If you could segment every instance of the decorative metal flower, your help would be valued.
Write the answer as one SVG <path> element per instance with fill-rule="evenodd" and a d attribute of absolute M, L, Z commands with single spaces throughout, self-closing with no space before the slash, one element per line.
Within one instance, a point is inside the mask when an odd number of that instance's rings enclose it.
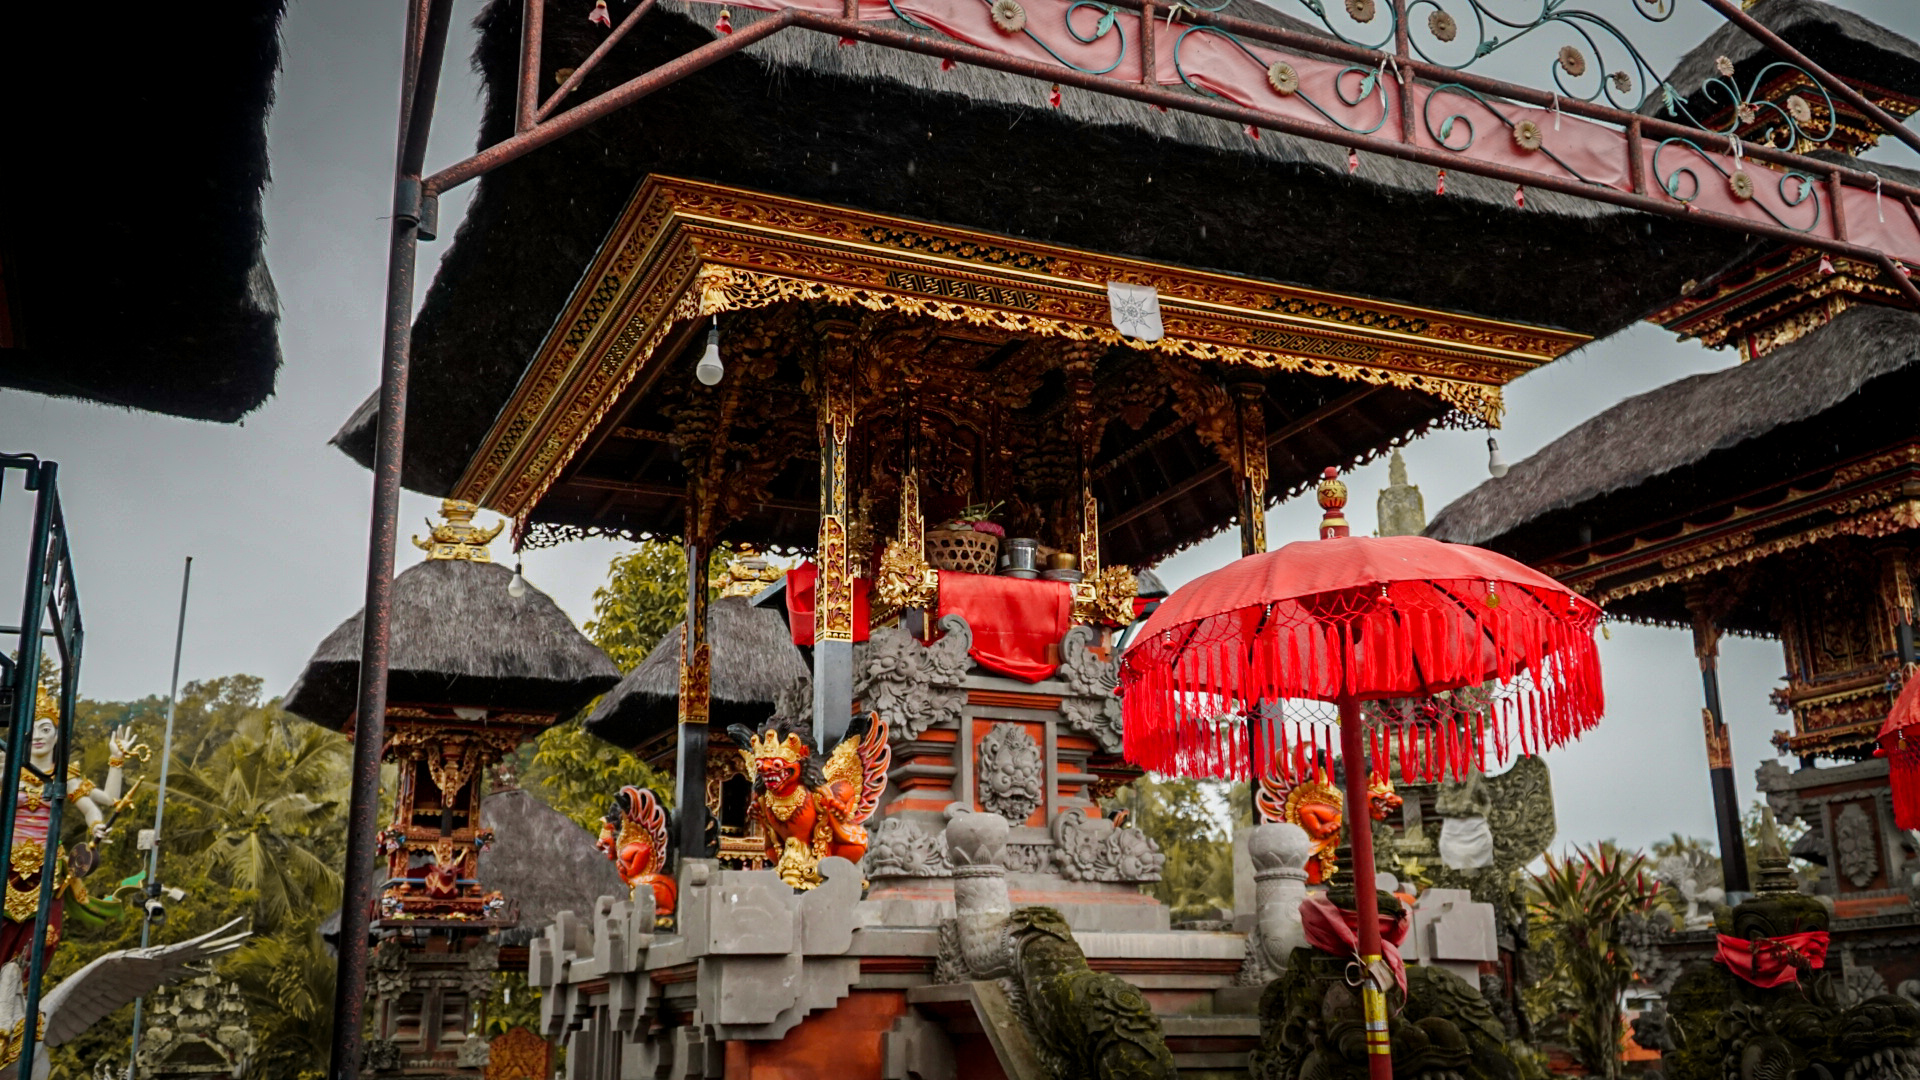
<path fill-rule="evenodd" d="M 1634 85 L 1632 77 L 1626 70 L 1614 72 L 1610 77 L 1617 92 L 1625 94 L 1632 91 Z"/>
<path fill-rule="evenodd" d="M 1300 84 L 1299 74 L 1289 63 L 1275 61 L 1267 70 L 1267 82 L 1280 95 L 1292 95 L 1298 91 Z"/>
<path fill-rule="evenodd" d="M 1531 152 L 1537 150 L 1542 146 L 1544 137 L 1542 128 L 1532 120 L 1522 120 L 1513 127 L 1512 136 L 1516 145 L 1523 150 Z"/>
<path fill-rule="evenodd" d="M 1566 45 L 1559 50 L 1557 62 L 1567 74 L 1576 78 L 1584 74 L 1587 67 L 1587 62 L 1583 52 L 1571 45 Z"/>
<path fill-rule="evenodd" d="M 1445 11 L 1435 10 L 1430 15 L 1428 21 L 1429 28 L 1434 37 L 1443 42 L 1449 42 L 1455 39 L 1458 28 L 1455 19 Z"/>
<path fill-rule="evenodd" d="M 1732 194 L 1736 199 L 1743 201 L 1751 200 L 1754 196 L 1754 184 L 1751 176 L 1745 170 L 1736 170 L 1729 178 L 1729 187 Z"/>
<path fill-rule="evenodd" d="M 1741 124 L 1753 124 L 1757 119 L 1757 110 L 1751 102 L 1743 102 L 1737 107 L 1736 114 Z"/>
<path fill-rule="evenodd" d="M 1808 124 L 1812 118 L 1812 110 L 1810 104 L 1800 95 L 1795 94 L 1788 97 L 1785 104 L 1787 111 L 1796 124 Z"/>
<path fill-rule="evenodd" d="M 1726 55 L 1721 55 L 1715 59 L 1715 69 L 1721 76 L 1731 78 L 1734 74 L 1735 70 L 1733 62 Z"/>
<path fill-rule="evenodd" d="M 1346 0 L 1346 9 L 1349 15 L 1358 22 L 1363 23 L 1371 22 L 1375 17 L 1377 10 L 1375 0 Z"/>
<path fill-rule="evenodd" d="M 1025 28 L 1027 20 L 1026 12 L 1018 0 L 994 0 L 990 10 L 991 17 L 997 29 L 1006 34 L 1018 33 Z"/>

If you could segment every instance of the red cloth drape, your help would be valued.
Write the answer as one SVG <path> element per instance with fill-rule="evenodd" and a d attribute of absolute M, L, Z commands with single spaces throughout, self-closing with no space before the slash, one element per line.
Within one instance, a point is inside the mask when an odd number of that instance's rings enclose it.
<path fill-rule="evenodd" d="M 810 647 L 814 644 L 815 588 L 818 573 L 816 564 L 805 560 L 787 573 L 785 594 L 792 641 L 796 645 Z M 869 602 L 870 582 L 865 579 L 856 579 L 853 584 L 854 612 L 853 637 L 855 641 L 868 641 L 870 627 Z"/>
<path fill-rule="evenodd" d="M 937 615 L 958 614 L 966 619 L 974 635 L 970 655 L 983 667 L 1028 682 L 1038 682 L 1052 676 L 1059 667 L 1057 658 L 1049 660 L 1049 649 L 1059 643 L 1071 623 L 1072 592 L 1067 583 L 940 571 Z"/>
<path fill-rule="evenodd" d="M 1719 948 L 1714 961 L 1726 966 L 1731 973 L 1757 987 L 1770 988 L 1798 980 L 1798 969 L 1793 960 L 1803 960 L 1813 969 L 1823 968 L 1830 938 L 1826 931 L 1808 931 L 1779 937 L 1759 939 L 1757 943 L 1750 943 L 1747 939 L 1718 934 Z"/>
<path fill-rule="evenodd" d="M 1312 947 L 1337 956 L 1358 956 L 1358 913 L 1341 909 L 1323 896 L 1311 896 L 1301 904 L 1300 912 L 1305 936 Z M 1404 962 L 1398 948 L 1409 932 L 1409 920 L 1404 910 L 1400 916 L 1379 915 L 1378 920 L 1382 942 L 1382 954 L 1403 994 L 1407 985 Z"/>
<path fill-rule="evenodd" d="M 1878 734 L 1879 754 L 1889 758 L 1891 797 L 1896 825 L 1903 829 L 1920 829 L 1920 677 L 1909 678 Z"/>

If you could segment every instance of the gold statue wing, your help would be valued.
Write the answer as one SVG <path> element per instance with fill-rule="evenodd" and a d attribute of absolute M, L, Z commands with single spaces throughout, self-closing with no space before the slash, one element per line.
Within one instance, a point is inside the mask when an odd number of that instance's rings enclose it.
<path fill-rule="evenodd" d="M 628 809 L 626 816 L 631 827 L 644 834 L 651 846 L 652 855 L 646 868 L 647 873 L 658 873 L 664 865 L 669 841 L 670 817 L 658 798 L 651 790 L 627 785 L 623 790 L 628 796 Z"/>
<path fill-rule="evenodd" d="M 891 756 L 886 722 L 876 713 L 871 715 L 867 729 L 859 735 L 846 738 L 837 746 L 822 771 L 827 783 L 845 782 L 857 793 L 854 806 L 847 819 L 850 824 L 863 823 L 871 816 L 886 788 Z"/>

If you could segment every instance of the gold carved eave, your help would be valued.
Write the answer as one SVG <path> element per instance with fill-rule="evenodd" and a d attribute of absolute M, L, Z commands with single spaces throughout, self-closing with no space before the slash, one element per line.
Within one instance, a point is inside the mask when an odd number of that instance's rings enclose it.
<path fill-rule="evenodd" d="M 455 488 L 455 495 L 517 518 L 528 514 L 680 320 L 809 299 L 972 324 L 1015 335 L 1095 341 L 1213 361 L 1420 390 L 1488 423 L 1498 423 L 1504 383 L 1590 340 L 1581 335 L 1281 286 L 1259 281 L 1033 243 L 657 175 L 642 184 Z M 1152 284 L 1159 292 L 1165 337 L 1152 343 L 1122 337 L 1109 323 L 1108 281 Z"/>
<path fill-rule="evenodd" d="M 1595 547 L 1550 559 L 1538 568 L 1601 604 L 1705 577 L 1801 547 L 1843 536 L 1875 538 L 1920 528 L 1920 442 L 1910 442 L 1840 465 L 1822 481 L 1790 487 L 1788 496 L 1764 507 L 1733 507 L 1723 519 L 1704 525 L 1681 525 L 1674 534 L 1657 538 L 1633 537 L 1625 550 L 1609 555 L 1595 554 Z M 1618 546 L 1616 537 L 1595 546 Z"/>

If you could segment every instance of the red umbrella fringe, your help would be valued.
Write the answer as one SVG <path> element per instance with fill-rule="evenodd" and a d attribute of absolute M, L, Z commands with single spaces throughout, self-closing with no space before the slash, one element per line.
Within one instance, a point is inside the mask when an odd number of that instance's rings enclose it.
<path fill-rule="evenodd" d="M 1283 774 L 1299 763 L 1284 747 L 1318 739 L 1324 720 L 1280 717 L 1278 703 L 1301 699 L 1331 702 L 1348 693 L 1365 699 L 1421 697 L 1493 681 L 1501 688 L 1487 710 L 1455 714 L 1460 723 L 1401 725 L 1399 739 L 1402 779 L 1460 776 L 1491 757 L 1501 762 L 1561 745 L 1597 724 L 1605 706 L 1593 633 L 1599 612 L 1584 600 L 1506 582 L 1405 582 L 1248 608 L 1218 615 L 1135 644 L 1123 659 L 1125 754 L 1136 763 L 1157 771 L 1237 779 L 1248 778 L 1253 760 L 1279 761 Z M 1250 749 L 1245 718 L 1264 712 L 1268 717 Z M 1387 736 L 1369 743 L 1375 766 L 1385 771 Z"/>

